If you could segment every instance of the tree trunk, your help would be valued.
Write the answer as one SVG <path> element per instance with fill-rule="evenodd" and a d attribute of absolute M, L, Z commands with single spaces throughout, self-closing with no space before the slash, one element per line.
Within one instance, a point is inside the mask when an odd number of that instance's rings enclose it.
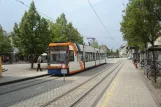
<path fill-rule="evenodd" d="M 12 63 L 13 58 L 12 60 L 12 54 L 9 54 L 9 61 L 11 65 Z"/>
<path fill-rule="evenodd" d="M 31 54 L 31 69 L 33 69 L 34 61 L 33 54 Z"/>
<path fill-rule="evenodd" d="M 154 51 L 152 51 L 153 57 L 153 61 L 154 73 L 154 79 L 155 83 L 157 78 L 156 77 L 156 67 L 155 62 L 156 64 L 155 55 Z M 153 48 L 154 46 L 154 42 L 152 40 L 151 44 Z"/>

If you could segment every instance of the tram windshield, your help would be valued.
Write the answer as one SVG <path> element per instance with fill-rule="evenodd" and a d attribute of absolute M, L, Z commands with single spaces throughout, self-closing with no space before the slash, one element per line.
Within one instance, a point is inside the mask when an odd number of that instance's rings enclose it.
<path fill-rule="evenodd" d="M 50 58 L 49 63 L 52 64 L 64 64 L 62 63 L 67 64 L 68 58 L 68 48 L 66 47 L 58 46 L 60 47 L 56 46 L 58 47 L 50 47 Z"/>

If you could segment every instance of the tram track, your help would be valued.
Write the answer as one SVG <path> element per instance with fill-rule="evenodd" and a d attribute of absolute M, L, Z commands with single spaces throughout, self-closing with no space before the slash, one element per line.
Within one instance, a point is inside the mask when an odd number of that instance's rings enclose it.
<path fill-rule="evenodd" d="M 0 88 L 1 92 L 0 90 L 0 95 L 8 94 L 8 93 L 21 90 L 27 88 L 37 85 L 47 82 L 61 78 L 62 77 L 55 77 L 48 75 L 46 75 L 46 76 L 33 79 L 20 82 L 11 84 L 9 85 L 1 86 Z"/>
<path fill-rule="evenodd" d="M 82 90 L 86 89 L 85 85 L 89 86 L 90 89 L 89 92 L 86 93 L 77 100 L 75 102 L 71 102 L 73 103 L 69 105 L 71 106 L 75 106 L 75 104 L 77 104 L 80 100 L 81 102 L 81 99 L 85 97 L 87 93 L 88 93 L 94 89 L 94 87 L 95 87 L 101 83 L 101 81 L 102 81 L 110 75 L 114 70 L 118 68 L 119 65 L 120 67 L 120 63 L 121 65 L 123 61 L 119 62 L 118 62 L 116 66 L 115 65 L 111 65 L 111 66 L 103 70 L 99 73 L 95 75 L 86 81 L 82 83 L 68 91 L 60 95 L 49 101 L 45 103 L 40 106 L 41 107 L 52 106 L 50 107 L 55 106 L 53 107 L 59 106 L 60 102 L 61 104 L 64 103 L 60 101 L 63 99 L 64 99 L 68 98 L 71 94 L 74 95 L 73 92 L 75 91 L 77 92 L 74 92 L 79 94 L 83 91 Z M 111 71 L 107 73 L 107 72 L 103 72 L 107 70 L 109 70 Z M 106 74 L 105 77 L 104 75 L 103 77 L 104 73 Z M 100 80 L 99 82 L 96 80 Z M 77 96 L 79 96 L 78 94 Z M 66 104 L 65 106 L 67 106 Z"/>
<path fill-rule="evenodd" d="M 84 104 L 85 100 L 87 103 L 87 98 L 89 101 L 88 102 L 87 104 L 90 104 L 85 106 L 88 107 L 90 105 L 91 107 L 95 107 L 99 101 L 99 100 L 110 85 L 118 73 L 122 67 L 124 63 L 123 61 L 119 66 L 117 66 L 116 70 L 115 68 L 113 72 L 110 72 L 110 74 L 105 76 L 102 80 L 98 82 L 95 86 L 88 91 L 81 97 L 70 106 L 71 107 L 83 106 L 81 105 Z M 90 99 L 89 98 L 93 93 L 94 98 L 93 96 L 92 99 L 89 100 Z M 101 88 L 102 91 L 98 91 L 98 87 L 99 89 L 101 86 L 102 90 Z M 104 84 L 108 81 L 107 85 L 105 87 Z M 97 95 L 95 97 L 94 93 L 95 94 Z M 110 77 L 108 76 L 113 75 Z M 98 93 L 95 93 L 96 91 Z"/>
<path fill-rule="evenodd" d="M 56 80 L 64 77 L 54 77 L 50 75 L 46 75 L 46 76 L 34 78 L 32 79 L 21 81 L 22 82 L 17 82 L 15 83 L 2 86 L 0 88 L 1 92 L 0 90 L 0 95 L 2 95 L 7 94 L 12 92 L 21 90 L 27 88 L 37 85 L 44 84 L 42 83 L 48 82 L 54 80 Z M 82 71 L 81 73 L 83 73 Z M 75 75 L 77 75 L 76 73 Z"/>

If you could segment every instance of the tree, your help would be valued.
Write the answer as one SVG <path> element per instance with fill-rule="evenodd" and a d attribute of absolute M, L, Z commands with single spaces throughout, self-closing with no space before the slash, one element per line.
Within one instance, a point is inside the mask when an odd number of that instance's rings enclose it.
<path fill-rule="evenodd" d="M 119 50 L 117 48 L 116 53 L 118 56 L 119 54 Z"/>
<path fill-rule="evenodd" d="M 10 55 L 12 52 L 11 40 L 10 39 L 7 35 L 5 31 L 2 29 L 1 24 L 0 26 L 0 55 Z"/>
<path fill-rule="evenodd" d="M 99 48 L 99 47 L 98 43 L 96 39 L 92 39 L 90 43 L 90 47 L 91 46 L 95 48 Z"/>
<path fill-rule="evenodd" d="M 48 46 L 48 45 L 51 41 L 51 35 L 49 30 L 49 26 L 47 21 L 46 19 L 41 17 L 36 10 L 36 8 L 34 4 L 34 2 L 32 2 L 28 11 L 25 11 L 25 12 L 22 18 L 20 24 L 19 22 L 19 26 L 16 22 L 14 28 L 14 36 L 13 38 L 14 42 L 13 42 L 16 47 L 18 47 L 19 51 L 20 51 L 26 54 L 31 56 L 31 68 L 33 68 L 33 65 L 35 56 L 42 54 L 44 51 L 45 53 Z"/>
<path fill-rule="evenodd" d="M 74 28 L 72 22 L 70 22 L 68 23 L 64 13 L 63 12 L 60 16 L 60 17 L 57 18 L 55 23 L 49 21 L 50 25 L 50 29 L 52 37 L 52 42 L 73 42 L 81 44 L 83 44 L 83 38 L 80 34 L 76 28 Z"/>
<path fill-rule="evenodd" d="M 139 46 L 140 49 L 146 48 L 146 46 L 148 42 L 151 43 L 152 47 L 154 45 L 154 41 L 158 38 L 157 32 L 158 33 L 160 29 L 160 25 L 158 20 L 156 20 L 155 16 L 151 14 L 151 12 L 147 10 L 143 1 L 144 0 L 131 0 L 127 6 L 125 13 L 125 15 L 123 17 L 123 21 L 121 23 L 121 29 L 120 29 L 123 34 L 123 38 L 128 41 L 128 45 L 131 46 Z"/>
<path fill-rule="evenodd" d="M 112 48 L 110 51 L 111 55 L 112 54 L 114 53 Z"/>
<path fill-rule="evenodd" d="M 144 4 L 144 5 L 147 10 L 148 11 L 153 15 L 155 16 L 157 20 L 161 21 L 161 0 L 143 0 Z"/>
<path fill-rule="evenodd" d="M 147 48 L 146 47 L 146 44 L 149 43 L 153 46 L 154 46 L 154 41 L 159 37 L 161 33 L 160 28 L 161 30 L 161 23 L 160 25 L 161 18 L 160 12 L 161 14 L 161 1 L 159 0 L 130 0 L 130 1 L 127 6 L 125 13 L 124 17 L 123 15 L 123 20 L 121 24 L 121 29 L 120 29 L 123 34 L 123 38 L 128 41 L 128 45 L 130 45 L 138 47 L 141 49 Z M 155 63 L 155 56 L 154 51 L 152 51 L 153 56 L 153 60 Z M 156 81 L 156 71 L 155 73 L 155 83 Z M 153 64 L 155 64 L 154 62 Z M 143 47 L 144 45 L 144 48 Z"/>

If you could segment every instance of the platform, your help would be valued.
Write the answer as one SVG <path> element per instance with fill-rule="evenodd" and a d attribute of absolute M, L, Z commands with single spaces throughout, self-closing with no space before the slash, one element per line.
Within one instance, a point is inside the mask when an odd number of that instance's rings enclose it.
<path fill-rule="evenodd" d="M 47 73 L 47 64 L 46 63 L 42 64 L 41 65 L 43 69 L 43 71 L 39 72 L 41 71 L 37 72 L 36 69 L 37 64 L 34 64 L 34 69 L 29 68 L 31 67 L 31 64 L 14 64 L 2 65 L 3 68 L 8 69 L 8 71 L 2 72 L 2 77 L 0 79 L 0 84 L 13 81 L 22 79 L 29 78 L 37 76 L 46 75 Z"/>
<path fill-rule="evenodd" d="M 151 94 L 145 84 L 137 69 L 133 67 L 132 61 L 127 59 L 124 65 L 110 86 L 106 91 L 105 93 L 98 104 L 97 107 L 157 107 L 157 106 Z"/>

